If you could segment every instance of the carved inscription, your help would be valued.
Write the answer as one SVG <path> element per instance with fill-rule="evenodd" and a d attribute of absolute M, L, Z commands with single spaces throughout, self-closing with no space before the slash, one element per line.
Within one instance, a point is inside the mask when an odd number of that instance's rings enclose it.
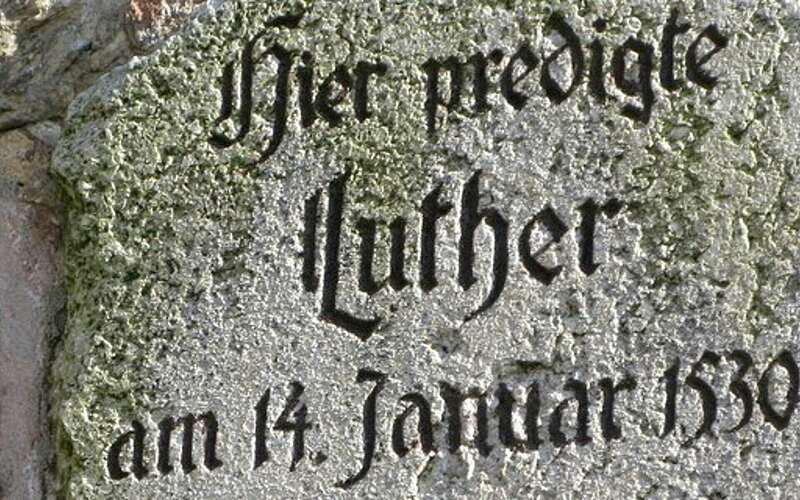
<path fill-rule="evenodd" d="M 674 9 L 661 31 L 658 62 L 652 45 L 632 36 L 617 47 L 606 47 L 596 38 L 585 44 L 560 12 L 555 12 L 545 20 L 545 33 L 559 35 L 563 43 L 550 53 L 542 54 L 523 40 L 511 55 L 499 49 L 462 56 L 431 57 L 419 64 L 425 75 L 425 129 L 429 139 L 435 139 L 441 128 L 441 119 L 449 113 L 470 111 L 476 116 L 491 110 L 489 95 L 496 92 L 517 111 L 523 109 L 533 93 L 532 82 L 537 71 L 540 90 L 554 106 L 566 101 L 587 81 L 588 93 L 600 104 L 608 98 L 605 77 L 609 73 L 618 90 L 631 99 L 620 106 L 618 113 L 636 122 L 646 124 L 650 121 L 656 96 L 653 79 L 658 63 L 658 82 L 666 92 L 675 92 L 687 86 L 687 82 L 706 90 L 713 90 L 719 78 L 706 67 L 713 57 L 727 46 L 728 38 L 713 23 L 690 35 L 694 28 L 689 22 L 680 22 L 678 11 Z M 280 30 L 298 29 L 302 20 L 302 13 L 274 18 L 266 24 L 265 30 L 246 42 L 238 60 L 225 64 L 220 89 L 221 105 L 215 128 L 232 119 L 236 124 L 237 134 L 230 136 L 217 130 L 211 132 L 209 143 L 218 148 L 226 148 L 244 140 L 251 131 L 255 101 L 254 84 L 255 78 L 267 78 L 274 87 L 270 135 L 259 139 L 265 146 L 255 163 L 261 163 L 277 151 L 285 136 L 293 99 L 299 111 L 299 126 L 304 129 L 323 121 L 328 127 L 340 127 L 347 112 L 361 123 L 373 114 L 374 103 L 370 102 L 370 87 L 391 71 L 391 61 L 363 60 L 350 67 L 339 63 L 329 75 L 317 76 L 314 53 L 310 50 L 285 47 L 279 41 Z M 694 37 L 682 58 L 686 80 L 677 76 L 676 39 L 684 36 Z M 567 85 L 558 82 L 555 68 L 568 58 L 571 77 Z M 600 34 L 608 28 L 608 20 L 599 18 L 593 22 L 593 29 Z M 276 63 L 275 75 L 264 75 L 269 58 Z M 468 95 L 472 106 L 465 107 L 463 98 Z M 238 112 L 234 107 L 238 93 Z"/>
<path fill-rule="evenodd" d="M 716 433 L 734 433 L 752 424 L 757 409 L 765 423 L 780 432 L 788 428 L 800 399 L 800 370 L 793 354 L 787 350 L 780 351 L 758 374 L 753 359 L 746 351 L 736 350 L 726 353 L 704 351 L 697 360 L 687 364 L 676 358 L 662 374 L 656 374 L 649 380 L 638 380 L 628 372 L 593 380 L 565 377 L 561 393 L 566 396 L 554 403 L 543 404 L 546 399 L 536 378 L 517 386 L 499 380 L 490 387 L 462 387 L 450 381 L 442 381 L 427 394 L 414 390 L 404 394 L 396 401 L 387 400 L 383 394 L 392 377 L 375 369 L 359 369 L 354 378 L 355 384 L 367 390 L 359 415 L 361 460 L 349 471 L 344 471 L 336 486 L 346 489 L 365 479 L 375 462 L 379 442 L 383 442 L 400 459 L 413 452 L 429 455 L 440 449 L 455 454 L 464 446 L 475 448 L 480 456 L 487 457 L 497 446 L 521 453 L 533 452 L 541 447 L 588 446 L 598 441 L 609 442 L 624 438 L 625 429 L 617 417 L 620 410 L 648 384 L 660 387 L 661 401 L 650 401 L 660 415 L 661 432 L 652 438 L 663 440 L 674 433 L 679 420 L 680 394 L 693 394 L 702 414 L 699 422 L 681 421 L 681 427 L 697 429 L 682 445 L 689 448 L 700 439 L 714 439 Z M 166 417 L 159 424 L 155 439 L 156 457 L 146 456 L 146 442 L 152 433 L 139 421 L 131 421 L 131 429 L 118 437 L 108 449 L 107 466 L 109 477 L 114 480 L 143 480 L 152 475 L 163 476 L 173 473 L 171 450 L 175 430 L 182 428 L 179 442 L 181 471 L 186 475 L 197 469 L 193 435 L 198 424 L 204 424 L 203 465 L 205 471 L 212 472 L 228 462 L 217 455 L 217 439 L 225 434 L 213 411 L 208 411 L 199 416 L 190 414 L 178 419 Z M 292 472 L 306 461 L 306 439 L 323 439 L 315 433 L 310 411 L 302 397 L 306 386 L 295 380 L 290 385 L 285 404 L 272 429 L 291 434 L 292 451 L 287 468 Z M 268 387 L 254 407 L 252 469 L 256 471 L 275 459 L 269 452 L 267 412 L 272 392 Z M 727 388 L 737 402 L 730 407 L 721 407 L 719 389 L 714 389 L 705 372 L 716 368 L 724 357 L 734 362 L 735 368 Z M 719 428 L 722 415 L 739 419 L 732 428 Z M 433 412 L 432 397 L 442 398 L 444 411 L 439 415 Z M 600 436 L 592 435 L 589 429 L 592 418 L 599 420 Z M 392 415 L 390 425 L 379 423 L 379 415 Z M 780 381 L 786 393 L 774 393 L 772 388 Z M 474 429 L 469 438 L 463 429 L 468 425 Z M 386 436 L 380 429 L 391 429 Z"/>
<path fill-rule="evenodd" d="M 638 371 L 627 365 L 614 373 L 580 372 L 584 365 L 566 357 L 598 347 L 591 339 L 547 338 L 549 327 L 563 320 L 565 338 L 582 318 L 571 317 L 572 301 L 573 290 L 552 291 L 575 276 L 605 278 L 612 272 L 601 241 L 623 220 L 641 213 L 633 208 L 661 199 L 635 191 L 628 171 L 598 179 L 569 179 L 581 194 L 532 206 L 494 201 L 491 175 L 477 160 L 468 171 L 456 171 L 457 187 L 444 180 L 410 194 L 414 209 L 383 218 L 358 204 L 351 169 L 325 170 L 325 185 L 306 186 L 293 178 L 265 189 L 263 198 L 246 198 L 267 228 L 284 224 L 291 207 L 302 212 L 296 227 L 280 228 L 260 250 L 272 260 L 299 236 L 302 252 L 267 268 L 285 277 L 283 265 L 300 264 L 282 310 L 268 308 L 263 294 L 253 303 L 259 325 L 264 358 L 278 374 L 269 387 L 250 387 L 257 396 L 231 417 L 225 408 L 204 405 L 166 415 L 161 406 L 150 415 L 131 413 L 104 449 L 106 478 L 116 482 L 173 481 L 185 475 L 211 475 L 236 468 L 237 479 L 274 469 L 299 477 L 334 456 L 344 461 L 325 481 L 343 491 L 364 483 L 381 468 L 399 467 L 412 457 L 434 459 L 468 452 L 478 462 L 503 453 L 532 454 L 541 450 L 601 446 L 638 435 L 658 446 L 691 448 L 759 426 L 779 432 L 788 430 L 800 398 L 800 368 L 791 350 L 779 344 L 772 359 L 760 359 L 745 350 L 708 350 L 678 357 L 666 353 L 657 369 Z M 303 11 L 270 19 L 223 64 L 218 84 L 219 108 L 210 130 L 200 132 L 215 154 L 238 145 L 256 154 L 248 168 L 267 170 L 282 146 L 312 129 L 344 129 L 349 122 L 367 123 L 389 107 L 384 101 L 390 78 L 412 73 L 421 149 L 434 151 L 456 122 L 524 110 L 538 99 L 550 111 L 567 102 L 580 103 L 569 113 L 610 112 L 613 134 L 621 121 L 630 133 L 619 145 L 659 119 L 657 101 L 699 92 L 711 96 L 722 77 L 719 56 L 733 38 L 712 22 L 693 26 L 679 8 L 670 8 L 656 30 L 650 24 L 609 44 L 610 35 L 621 31 L 610 19 L 593 13 L 582 27 L 562 11 L 528 20 L 520 38 L 486 46 L 462 42 L 465 52 L 426 54 L 413 62 L 364 55 L 321 62 L 318 50 L 289 40 L 287 34 L 305 27 Z M 391 358 L 406 336 L 375 335 L 401 307 L 436 299 L 447 289 L 448 323 L 497 326 L 466 356 L 435 357 L 436 373 L 420 362 L 426 381 L 396 373 L 417 362 L 424 348 Z M 628 308 L 641 307 L 640 335 L 650 317 L 668 313 L 678 317 L 687 309 L 632 301 L 617 289 L 592 301 L 592 325 L 629 320 Z M 331 365 L 301 364 L 324 350 L 306 340 L 322 322 L 335 328 L 335 340 L 358 338 L 359 358 L 337 351 Z M 524 316 L 533 290 L 549 290 L 546 320 Z M 242 280 L 225 276 L 213 285 L 213 299 L 225 304 Z M 541 338 L 520 340 L 505 334 L 526 320 L 530 331 L 551 320 Z M 650 262 L 620 273 L 619 289 L 650 273 Z M 315 408 L 313 376 L 338 389 Z M 277 215 L 261 210 L 283 195 L 283 188 L 299 197 L 285 202 Z M 201 310 L 204 331 L 217 328 L 215 303 Z M 266 271 L 251 283 L 258 293 L 275 294 Z M 512 358 L 553 356 L 553 366 L 570 366 L 570 372 L 551 370 L 539 362 Z M 625 242 L 645 247 L 643 234 L 657 225 L 643 223 Z M 409 307 L 416 329 L 437 322 Z M 537 175 L 541 166 L 532 160 L 513 175 Z M 215 230 L 230 219 L 213 212 L 206 223 Z M 234 318 L 222 329 L 226 333 L 253 325 Z M 660 131 L 630 147 L 648 148 L 660 139 Z M 626 195 L 596 194 L 609 186 L 626 186 Z M 512 152 L 526 154 L 541 146 L 532 140 Z M 339 411 L 347 416 L 326 429 L 325 418 Z M 673 335 L 678 328 L 665 320 L 658 335 Z M 515 370 L 490 372 L 510 358 Z M 675 180 L 675 196 L 695 195 L 684 189 Z M 544 40 L 540 47 L 529 34 L 540 30 Z M 211 397 L 194 401 L 229 400 L 210 390 Z M 496 158 L 499 176 L 511 169 Z M 231 352 L 209 342 L 208 352 Z M 596 154 L 593 143 L 578 160 Z M 193 395 L 182 379 L 174 387 Z M 475 378 L 458 381 L 455 369 Z M 391 306 L 382 301 L 386 295 L 399 299 Z M 519 315 L 501 316 L 504 306 Z M 673 293 L 666 286 L 651 293 Z M 339 458 L 342 445 L 352 453 Z"/>
<path fill-rule="evenodd" d="M 562 265 L 548 267 L 538 261 L 539 257 L 559 242 L 569 229 L 550 206 L 545 207 L 526 222 L 516 244 L 510 241 L 510 222 L 494 207 L 479 207 L 479 189 L 481 172 L 477 171 L 469 177 L 462 189 L 458 213 L 459 229 L 458 250 L 458 284 L 465 292 L 478 281 L 475 272 L 476 248 L 476 232 L 483 224 L 491 231 L 493 243 L 492 248 L 491 287 L 483 302 L 465 315 L 464 320 L 468 321 L 491 308 L 501 295 L 509 275 L 510 251 L 518 251 L 522 267 L 529 277 L 544 286 L 549 286 L 562 270 Z M 344 173 L 330 183 L 327 192 L 328 201 L 325 222 L 324 270 L 322 277 L 322 294 L 319 317 L 355 335 L 363 341 L 368 340 L 382 319 L 343 310 L 336 304 L 340 290 L 340 258 L 343 218 L 349 173 Z M 377 220 L 362 217 L 356 223 L 356 230 L 361 237 L 358 270 L 358 287 L 360 292 L 372 295 L 387 285 L 397 291 L 413 284 L 405 274 L 405 229 L 411 222 L 400 216 L 389 223 L 390 244 L 389 273 L 386 279 L 376 280 L 373 270 Z M 416 285 L 426 293 L 438 285 L 436 261 L 437 221 L 456 211 L 453 203 L 442 200 L 442 186 L 438 185 L 424 197 L 419 207 L 420 251 Z M 601 220 L 615 217 L 624 208 L 620 201 L 612 198 L 599 204 L 590 198 L 575 208 L 582 214 L 578 228 L 580 247 L 578 258 L 580 270 L 587 275 L 593 274 L 600 266 L 594 259 L 596 229 Z M 301 278 L 306 292 L 317 291 L 319 282 L 315 260 L 319 213 L 322 196 L 321 190 L 305 201 L 305 227 L 303 233 L 303 267 Z M 553 238 L 540 248 L 531 249 L 531 233 L 538 225 Z"/>

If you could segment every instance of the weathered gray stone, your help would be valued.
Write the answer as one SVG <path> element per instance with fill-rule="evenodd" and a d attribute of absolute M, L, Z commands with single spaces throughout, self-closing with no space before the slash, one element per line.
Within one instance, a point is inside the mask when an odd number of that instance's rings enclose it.
<path fill-rule="evenodd" d="M 61 234 L 63 216 L 59 190 L 54 180 L 48 175 L 51 152 L 61 133 L 60 123 L 71 100 L 110 68 L 151 50 L 193 11 L 194 2 L 167 2 L 155 9 L 148 0 L 80 1 L 23 0 L 0 2 L 0 200 L 3 231 L 0 235 L 0 352 L 0 373 L 4 374 L 0 388 L 0 497 L 11 499 L 34 499 L 52 495 L 53 450 L 47 437 L 50 431 L 46 416 L 48 407 L 44 399 L 52 346 L 57 344 L 59 319 L 64 317 L 63 276 Z M 136 15 L 146 7 L 150 14 L 145 20 Z"/>
<path fill-rule="evenodd" d="M 0 118 L 0 131 L 43 121 L 63 118 L 67 107 L 76 95 L 94 83 L 97 78 L 114 66 L 125 63 L 134 55 L 141 55 L 152 49 L 184 21 L 201 2 L 193 0 L 105 0 L 101 2 L 90 0 L 17 0 L 3 3 L 0 7 Z"/>
<path fill-rule="evenodd" d="M 798 402 L 791 357 L 798 355 L 798 99 L 800 79 L 797 9 L 779 2 L 707 2 L 679 15 L 693 27 L 680 42 L 675 73 L 685 81 L 678 91 L 664 89 L 654 60 L 652 117 L 642 124 L 620 114 L 623 104 L 642 104 L 609 75 L 613 48 L 634 36 L 657 48 L 670 12 L 659 2 L 474 2 L 307 2 L 297 28 L 269 29 L 271 19 L 299 11 L 289 4 L 239 0 L 212 11 L 155 53 L 109 75 L 75 102 L 54 162 L 68 193 L 67 272 L 69 311 L 64 343 L 52 373 L 60 495 L 79 498 L 452 497 L 774 497 L 800 488 L 797 416 L 783 429 L 778 413 Z M 301 127 L 294 73 L 286 134 L 276 151 L 266 155 L 274 114 L 269 43 L 255 44 L 256 71 L 252 130 L 228 148 L 211 134 L 238 135 L 237 113 L 217 124 L 223 70 L 266 28 L 284 48 L 313 51 L 318 83 L 341 63 L 386 61 L 389 71 L 369 86 L 370 119 L 357 121 L 347 97 L 342 124 Z M 558 105 L 544 94 L 538 70 L 563 41 L 544 26 L 552 11 L 560 11 L 585 46 L 597 37 L 606 47 L 605 102 L 592 98 L 585 82 Z M 488 63 L 491 111 L 476 114 L 468 92 L 460 111 L 438 109 L 435 141 L 426 132 L 426 60 L 504 50 L 503 64 Z M 359 218 L 380 218 L 374 270 L 378 280 L 388 272 L 389 221 L 405 218 L 405 285 L 364 294 L 371 284 L 359 279 L 360 241 L 370 227 Z M 712 90 L 688 81 L 683 53 L 703 28 L 714 23 L 728 43 L 705 67 L 720 80 Z M 540 227 L 527 235 L 525 225 L 547 206 L 564 225 L 559 243 L 540 259 L 543 265 L 564 267 L 548 286 L 526 273 L 524 242 L 536 250 L 550 238 Z M 323 282 L 333 279 L 337 189 L 346 182 L 337 306 L 363 319 L 382 318 L 374 332 L 335 323 Z M 436 284 L 423 285 L 420 204 L 441 185 L 441 199 L 454 207 L 437 221 Z M 158 443 L 170 418 L 213 412 L 219 426 L 214 456 L 202 456 L 209 422 L 195 424 L 193 472 L 180 457 L 179 431 Z M 433 448 L 408 426 L 410 452 L 404 455 L 392 441 L 393 423 L 408 405 L 411 391 L 431 403 Z M 540 66 L 518 86 L 530 98 L 519 111 L 498 90 L 501 68 L 526 40 Z M 487 447 L 475 418 L 464 419 L 461 446 L 453 446 L 454 412 L 447 406 L 448 386 L 487 394 Z M 520 438 L 537 423 L 541 442 L 535 450 L 502 442 L 501 383 L 514 390 L 513 428 Z M 315 273 L 302 273 L 310 239 L 304 238 L 304 211 L 320 194 Z M 477 227 L 474 283 L 463 273 L 468 214 L 479 208 L 486 221 Z M 620 440 L 604 414 L 607 387 L 631 376 L 637 387 L 618 392 L 614 417 Z M 289 471 L 298 436 L 285 429 L 302 411 L 308 409 L 303 454 Z M 143 426 L 142 472 L 132 464 L 132 442 L 120 447 L 137 422 Z M 534 381 L 542 402 L 538 419 L 525 421 L 524 402 Z M 583 388 L 590 407 L 585 430 L 575 403 L 561 404 Z M 361 433 L 377 418 L 374 460 L 360 475 L 373 441 Z M 289 422 L 275 425 L 298 382 L 305 391 L 286 411 Z M 748 392 L 755 408 L 745 427 L 727 433 L 741 419 Z M 508 280 L 495 254 L 501 253 L 508 223 Z M 744 352 L 756 363 L 733 387 Z M 259 464 L 258 431 L 264 429 L 269 459 Z M 571 74 L 563 57 L 554 78 L 563 86 Z M 257 419 L 270 389 L 265 428 Z M 598 207 L 594 229 L 587 219 L 592 200 Z M 602 16 L 609 27 L 600 35 L 592 24 Z M 675 405 L 675 428 L 668 426 L 671 400 Z M 481 310 L 500 280 L 501 293 Z M 470 187 L 479 182 L 472 209 Z M 636 78 L 633 68 L 616 79 Z M 596 237 L 589 255 L 587 233 Z"/>
<path fill-rule="evenodd" d="M 49 174 L 50 155 L 52 147 L 25 129 L 18 129 L 0 134 L 0 186 L 3 198 L 20 200 L 29 203 L 55 207 L 59 206 L 59 195 L 56 184 Z M 37 128 L 46 134 L 44 126 Z"/>

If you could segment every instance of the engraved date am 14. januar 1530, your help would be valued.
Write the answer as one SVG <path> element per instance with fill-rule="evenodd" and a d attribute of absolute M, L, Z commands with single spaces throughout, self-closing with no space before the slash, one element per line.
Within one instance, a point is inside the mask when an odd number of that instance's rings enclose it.
<path fill-rule="evenodd" d="M 627 372 L 617 379 L 606 377 L 593 384 L 574 378 L 567 379 L 562 390 L 570 395 L 550 407 L 541 393 L 539 381 L 531 381 L 516 394 L 525 393 L 524 401 L 519 401 L 507 383 L 500 381 L 491 387 L 462 390 L 446 382 L 438 383 L 438 395 L 444 402 L 443 414 L 434 416 L 429 398 L 419 392 L 407 392 L 394 404 L 401 411 L 393 413 L 390 436 L 380 436 L 378 416 L 391 410 L 381 409 L 381 393 L 391 381 L 388 375 L 372 369 L 360 369 L 355 378 L 358 384 L 372 384 L 362 406 L 361 461 L 356 471 L 335 484 L 341 488 L 349 488 L 366 477 L 372 465 L 379 439 L 388 439 L 391 450 L 401 459 L 414 449 L 428 456 L 442 449 L 455 454 L 464 446 L 473 446 L 481 456 L 488 456 L 494 447 L 507 448 L 521 453 L 534 452 L 547 442 L 554 447 L 591 445 L 598 438 L 590 434 L 590 419 L 599 418 L 602 439 L 606 444 L 623 438 L 624 430 L 615 415 L 615 409 L 637 394 L 641 382 Z M 756 364 L 748 352 L 737 350 L 723 354 L 706 350 L 691 366 L 681 384 L 682 363 L 677 357 L 655 382 L 663 389 L 660 431 L 653 431 L 662 439 L 674 433 L 678 423 L 690 437 L 682 445 L 689 448 L 700 439 L 714 439 L 721 409 L 718 393 L 709 381 L 711 372 L 719 369 L 724 357 L 736 366 L 727 388 L 738 406 L 723 409 L 737 423 L 718 432 L 734 433 L 750 425 L 758 408 L 765 424 L 780 432 L 788 427 L 800 397 L 800 370 L 791 352 L 785 349 L 772 359 L 760 374 L 754 389 L 748 381 Z M 222 431 L 214 411 L 207 411 L 201 415 L 189 414 L 180 418 L 166 417 L 158 424 L 155 446 L 155 471 L 147 454 L 145 443 L 150 433 L 140 421 L 134 420 L 129 431 L 117 437 L 107 450 L 106 465 L 109 478 L 115 481 L 153 479 L 174 473 L 170 452 L 174 441 L 179 442 L 181 471 L 186 474 L 196 470 L 194 451 L 196 425 L 202 422 L 204 430 L 202 463 L 205 471 L 215 471 L 225 464 L 216 447 Z M 306 456 L 306 433 L 313 434 L 315 427 L 303 398 L 305 385 L 293 380 L 283 409 L 273 425 L 272 430 L 292 433 L 290 472 L 296 470 Z M 268 414 L 272 391 L 268 388 L 254 407 L 252 466 L 254 472 L 273 459 L 267 447 L 270 436 Z M 681 422 L 679 415 L 692 414 L 694 407 L 678 408 L 682 391 L 696 395 L 702 416 L 698 423 Z M 466 443 L 465 422 L 467 401 L 473 410 L 473 433 Z M 325 460 L 324 452 L 315 452 L 311 458 L 316 465 Z M 434 423 L 442 423 L 444 436 L 435 436 Z M 788 387 L 785 397 L 770 392 L 782 386 Z M 522 430 L 514 423 L 517 412 L 522 418 Z M 599 388 L 598 401 L 592 401 L 593 388 Z M 698 427 L 694 434 L 685 431 L 688 424 Z M 183 428 L 178 440 L 173 434 L 180 424 Z M 490 408 L 495 420 L 490 430 Z"/>

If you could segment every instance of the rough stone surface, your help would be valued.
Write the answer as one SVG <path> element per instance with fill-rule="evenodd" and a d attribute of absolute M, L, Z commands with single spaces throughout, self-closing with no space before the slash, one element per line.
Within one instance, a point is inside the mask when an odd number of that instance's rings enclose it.
<path fill-rule="evenodd" d="M 127 62 L 133 55 L 149 52 L 196 7 L 190 2 L 164 2 L 145 19 L 137 17 L 142 5 L 153 2 L 121 0 L 87 1 L 13 0 L 0 2 L 0 214 L 0 374 L 0 495 L 4 499 L 35 499 L 52 496 L 53 456 L 47 420 L 47 381 L 53 346 L 57 346 L 64 315 L 63 250 L 61 238 L 64 216 L 58 185 L 49 173 L 51 152 L 61 133 L 61 122 L 72 99 L 113 66 Z"/>
<path fill-rule="evenodd" d="M 761 374 L 771 372 L 775 408 L 793 382 L 770 363 L 784 349 L 798 356 L 798 124 L 800 86 L 798 11 L 791 3 L 709 1 L 683 12 L 694 33 L 713 21 L 731 40 L 708 67 L 721 81 L 710 93 L 692 84 L 672 93 L 654 83 L 655 103 L 650 123 L 638 126 L 618 112 L 626 98 L 606 77 L 610 98 L 602 105 L 588 95 L 585 83 L 557 107 L 544 96 L 536 76 L 527 80 L 528 104 L 518 112 L 492 93 L 490 113 L 449 113 L 435 142 L 425 134 L 425 59 L 503 49 L 508 56 L 526 39 L 540 60 L 562 42 L 543 27 L 551 10 L 560 10 L 585 43 L 596 36 L 613 47 L 634 35 L 655 46 L 669 14 L 661 2 L 473 2 L 307 2 L 299 29 L 278 31 L 279 42 L 294 50 L 313 49 L 319 75 L 328 75 L 339 62 L 385 59 L 392 69 L 371 88 L 372 118 L 360 124 L 349 113 L 338 129 L 321 123 L 301 130 L 293 93 L 286 137 L 276 154 L 254 167 L 270 132 L 270 79 L 257 73 L 254 127 L 242 142 L 220 151 L 207 142 L 220 108 L 219 85 L 224 67 L 269 20 L 299 8 L 282 2 L 234 1 L 206 15 L 154 54 L 114 72 L 75 102 L 54 162 L 68 194 L 67 261 L 68 314 L 65 338 L 53 371 L 59 493 L 73 498 L 245 498 L 346 497 L 495 498 L 544 497 L 771 498 L 800 489 L 797 417 L 782 431 L 767 419 L 760 403 L 746 428 L 726 433 L 741 418 L 741 399 L 728 387 L 737 370 L 730 353 L 744 349 L 756 363 L 743 379 L 754 394 Z M 307 292 L 301 282 L 304 202 L 321 189 L 323 214 L 330 183 L 348 170 L 338 306 L 359 315 L 383 317 L 380 327 L 366 342 L 320 318 L 320 290 Z M 478 282 L 465 291 L 457 279 L 460 201 L 465 184 L 480 170 L 480 207 L 496 209 L 509 224 L 509 275 L 502 294 L 490 309 L 467 322 L 491 286 L 492 232 L 483 224 L 476 241 Z M 358 217 L 407 218 L 406 270 L 412 285 L 369 295 L 358 291 Z M 217 452 L 223 464 L 212 471 L 202 464 L 202 424 L 196 424 L 195 470 L 185 475 L 179 464 L 178 438 L 171 440 L 172 473 L 157 467 L 158 425 L 164 418 L 211 411 L 219 421 Z M 569 229 L 544 263 L 565 267 L 549 287 L 527 276 L 516 247 L 525 223 L 549 204 Z M 541 393 L 538 450 L 514 450 L 498 441 L 498 386 L 507 383 L 520 403 L 533 380 Z M 477 449 L 475 418 L 464 423 L 464 446 L 449 451 L 443 383 L 487 392 L 490 451 Z M 418 286 L 419 203 L 438 184 L 454 208 L 438 222 L 438 286 L 425 293 Z M 391 447 L 392 421 L 405 407 L 399 397 L 416 390 L 431 403 L 435 450 L 424 454 L 418 444 L 402 459 Z M 556 446 L 550 427 L 571 378 L 588 384 L 590 444 Z M 364 402 L 375 383 L 355 381 L 360 368 L 388 375 L 377 405 L 377 450 L 368 475 L 347 490 L 335 485 L 355 474 L 363 460 Z M 112 480 L 107 463 L 111 442 L 130 430 L 133 420 L 145 425 L 144 478 Z M 581 203 L 613 199 L 625 203 L 618 216 L 598 218 L 597 271 L 589 276 L 579 266 Z M 305 434 L 305 456 L 291 473 L 292 434 L 275 428 L 293 381 L 301 381 L 311 427 Z M 615 417 L 624 437 L 610 442 L 602 436 L 600 379 L 634 376 L 638 388 L 620 395 Z M 253 470 L 255 405 L 270 387 L 268 462 Z M 676 428 L 663 437 L 665 371 L 679 358 Z M 709 410 L 702 383 L 714 391 L 718 412 L 709 433 L 694 438 Z M 576 437 L 576 404 L 564 407 L 565 437 Z M 376 275 L 386 274 L 386 230 L 381 227 Z M 717 366 L 690 368 L 706 350 L 723 355 Z M 601 15 L 609 29 L 598 36 L 591 25 Z M 323 236 L 319 237 L 317 272 L 322 273 Z M 220 129 L 234 136 L 237 124 L 230 119 Z M 519 435 L 524 417 L 517 407 L 514 422 Z"/>
<path fill-rule="evenodd" d="M 23 0 L 5 2 L 0 7 L 0 125 L 0 131 L 50 119 L 62 119 L 69 104 L 77 94 L 92 84 L 112 67 L 127 62 L 133 55 L 142 54 L 151 49 L 175 28 L 201 2 L 186 0 L 105 0 L 101 2 L 90 0 Z"/>

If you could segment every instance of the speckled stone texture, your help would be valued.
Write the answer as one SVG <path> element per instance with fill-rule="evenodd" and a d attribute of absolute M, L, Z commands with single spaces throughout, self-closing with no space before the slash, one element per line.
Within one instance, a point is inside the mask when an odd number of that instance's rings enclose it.
<path fill-rule="evenodd" d="M 65 306 L 62 229 L 65 213 L 56 181 L 49 175 L 51 155 L 70 101 L 113 67 L 128 62 L 134 54 L 147 54 L 189 17 L 199 2 L 188 0 L 13 0 L 0 2 L 0 207 L 0 374 L 0 498 L 14 500 L 53 498 L 54 457 L 48 415 L 50 407 L 48 403 L 50 366 L 63 331 Z"/>
<path fill-rule="evenodd" d="M 501 498 L 539 497 L 773 498 L 799 491 L 800 447 L 797 430 L 798 282 L 800 15 L 795 3 L 714 1 L 676 6 L 677 23 L 692 25 L 675 41 L 675 89 L 665 87 L 662 38 L 672 10 L 657 1 L 503 2 L 470 0 L 399 3 L 351 1 L 278 2 L 234 1 L 212 8 L 154 54 L 114 71 L 77 99 L 55 155 L 55 169 L 67 193 L 66 260 L 68 307 L 65 338 L 52 372 L 59 494 L 71 498 Z M 487 56 L 485 83 L 466 70 L 460 109 L 447 90 L 453 79 L 440 70 L 438 99 L 432 99 L 430 59 L 467 58 L 477 53 Z M 359 62 L 387 64 L 368 84 L 368 118 L 359 121 L 352 103 L 358 84 L 322 83 L 341 63 L 352 76 Z M 278 67 L 276 42 L 291 65 L 285 133 L 273 152 L 270 145 L 283 101 L 273 99 Z M 688 71 L 686 52 L 711 24 L 720 50 L 701 68 L 714 83 Z M 572 90 L 569 50 L 549 59 L 571 36 L 553 33 L 558 18 L 571 27 L 585 57 L 580 83 Z M 238 135 L 246 94 L 240 90 L 242 53 L 250 51 L 255 65 L 249 131 Z M 627 68 L 613 76 L 614 51 L 632 36 L 653 50 L 652 67 L 629 53 Z M 502 70 L 525 43 L 537 66 L 528 74 L 511 71 L 512 89 L 525 95 L 526 102 L 512 100 Z M 314 99 L 305 101 L 296 69 L 313 61 Z M 169 422 L 189 414 L 195 415 L 193 450 L 187 450 L 187 428 Z M 652 82 L 652 110 L 647 118 L 634 112 L 645 100 L 644 80 Z M 602 72 L 594 72 L 590 43 L 605 46 Z M 430 251 L 426 215 L 435 221 L 435 256 Z M 234 91 L 230 103 L 222 98 L 227 66 Z M 372 280 L 364 264 L 374 226 Z M 475 84 L 488 86 L 486 102 L 473 99 Z M 708 36 L 696 45 L 700 56 L 715 48 Z M 470 395 L 461 409 L 455 391 Z M 555 275 L 545 280 L 536 262 Z M 602 101 L 591 81 L 606 89 Z M 562 99 L 547 86 L 570 93 Z"/>

